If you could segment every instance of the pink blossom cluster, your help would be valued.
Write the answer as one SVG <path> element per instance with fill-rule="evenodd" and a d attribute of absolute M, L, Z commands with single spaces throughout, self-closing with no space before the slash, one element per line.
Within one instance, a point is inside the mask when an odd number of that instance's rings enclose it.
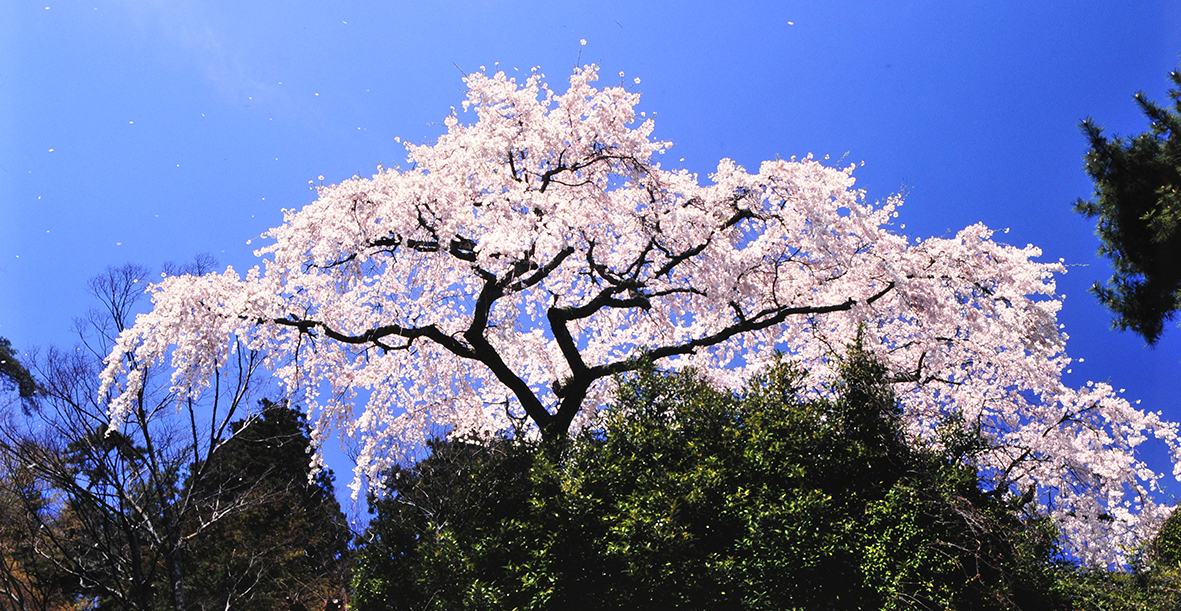
<path fill-rule="evenodd" d="M 888 364 L 914 444 L 935 443 L 935 427 L 953 421 L 981 432 L 991 448 L 975 464 L 985 485 L 1021 493 L 1033 486 L 1078 558 L 1091 563 L 1121 562 L 1135 545 L 1151 535 L 1170 510 L 1155 499 L 1159 477 L 1135 453 L 1149 436 L 1162 440 L 1181 458 L 1176 425 L 1134 408 L 1105 384 L 1069 389 L 1060 380 L 1069 360 L 1056 317 L 1060 305 L 1052 275 L 1066 271 L 1061 264 L 1037 262 L 1038 248 L 1005 246 L 983 225 L 969 226 L 953 237 L 914 241 L 891 230 L 900 198 L 868 204 L 848 168 L 829 168 L 812 158 L 765 161 L 754 174 L 725 158 L 705 184 L 685 169 L 666 169 L 656 160 L 671 144 L 652 139 L 653 121 L 636 116 L 639 95 L 618 87 L 595 88 L 596 66 L 576 69 L 565 93 L 554 93 L 537 71 L 520 83 L 502 73 L 469 75 L 463 111 L 476 119 L 464 124 L 455 110 L 445 121 L 447 131 L 434 145 L 408 145 L 409 166 L 319 189 L 318 198 L 266 234 L 274 242 L 256 252 L 262 263 L 248 272 L 169 277 L 151 288 L 154 307 L 120 337 L 102 376 L 114 421 L 124 419 L 140 382 L 127 362 L 169 363 L 177 396 L 198 395 L 238 344 L 261 352 L 295 399 L 307 404 L 318 444 L 333 430 L 357 438 L 360 447 L 354 491 L 397 461 L 410 459 L 431 434 L 495 431 L 525 420 L 540 435 L 559 435 L 585 425 L 610 398 L 612 377 L 654 358 L 662 367 L 695 367 L 720 385 L 735 388 L 780 352 L 805 366 L 818 388 L 834 378 L 837 361 L 856 340 Z"/>

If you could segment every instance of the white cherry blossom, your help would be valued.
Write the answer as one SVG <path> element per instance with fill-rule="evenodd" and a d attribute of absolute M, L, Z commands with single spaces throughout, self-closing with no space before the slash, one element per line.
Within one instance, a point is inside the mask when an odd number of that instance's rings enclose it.
<path fill-rule="evenodd" d="M 1150 436 L 1163 440 L 1180 456 L 1176 425 L 1136 409 L 1104 383 L 1071 390 L 1060 379 L 1067 364 L 1053 275 L 1065 271 L 1060 263 L 1038 263 L 1039 249 L 994 243 L 991 229 L 973 224 L 952 237 L 912 241 L 891 231 L 899 197 L 871 205 L 854 186 L 853 168 L 830 168 L 811 158 L 766 161 L 753 173 L 724 158 L 706 184 L 684 169 L 663 169 L 657 159 L 671 144 L 652 139 L 653 121 L 634 112 L 639 96 L 620 87 L 595 88 L 596 66 L 576 69 L 564 94 L 548 89 L 537 71 L 520 83 L 501 72 L 467 76 L 466 123 L 453 111 L 437 144 L 407 145 L 410 167 L 318 188 L 318 198 L 265 235 L 274 242 L 258 251 L 262 264 L 246 272 L 166 278 L 151 288 L 154 307 L 121 336 L 104 372 L 104 390 L 113 390 L 112 418 L 123 419 L 139 382 L 126 362 L 170 362 L 176 392 L 199 392 L 237 344 L 263 352 L 290 392 L 309 406 L 319 443 L 334 429 L 358 438 L 361 448 L 355 485 L 419 451 L 430 434 L 500 430 L 523 418 L 542 436 L 557 437 L 588 421 L 609 398 L 611 377 L 653 358 L 665 367 L 696 367 L 720 384 L 735 388 L 780 351 L 803 364 L 818 384 L 834 375 L 835 363 L 857 339 L 889 365 L 913 442 L 930 444 L 936 426 L 952 417 L 979 431 L 992 447 L 976 465 L 986 486 L 1023 492 L 1033 485 L 1078 557 L 1091 563 L 1121 562 L 1129 548 L 1150 535 L 1170 510 L 1155 501 L 1158 478 L 1135 454 Z"/>

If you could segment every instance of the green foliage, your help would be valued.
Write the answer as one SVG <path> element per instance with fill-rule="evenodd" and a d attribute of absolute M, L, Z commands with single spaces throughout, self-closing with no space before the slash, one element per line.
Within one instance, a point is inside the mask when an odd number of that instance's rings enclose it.
<path fill-rule="evenodd" d="M 1149 554 L 1153 562 L 1160 567 L 1181 570 L 1181 513 L 1176 512 L 1164 522 L 1156 538 L 1149 547 Z"/>
<path fill-rule="evenodd" d="M 33 399 L 37 392 L 36 382 L 30 373 L 17 358 L 7 338 L 0 337 L 0 388 L 16 390 L 26 410 L 31 408 Z"/>
<path fill-rule="evenodd" d="M 1134 98 L 1151 122 L 1149 131 L 1126 139 L 1108 139 L 1090 118 L 1081 125 L 1090 142 L 1085 168 L 1095 184 L 1096 192 L 1093 201 L 1077 200 L 1074 209 L 1090 218 L 1098 217 L 1097 234 L 1102 242 L 1099 252 L 1111 260 L 1116 272 L 1105 286 L 1096 283 L 1092 290 L 1116 316 L 1114 325 L 1122 330 L 1131 329 L 1153 344 L 1160 338 L 1164 321 L 1173 319 L 1181 303 L 1181 233 L 1177 230 L 1181 215 L 1181 102 L 1181 73 L 1174 71 L 1170 76 L 1177 88 L 1168 92 L 1175 105 L 1170 109 L 1159 106 L 1139 92 Z"/>
<path fill-rule="evenodd" d="M 370 503 L 376 515 L 360 546 L 354 600 L 357 609 L 694 609 L 943 608 L 988 609 L 1052 607 L 1053 528 L 1019 500 L 980 491 L 970 459 L 979 438 L 948 435 L 940 450 L 913 451 L 902 437 L 899 411 L 879 364 L 855 352 L 846 361 L 834 400 L 807 396 L 800 390 L 801 372 L 783 363 L 753 381 L 741 396 L 715 391 L 692 373 L 665 374 L 649 370 L 621 379 L 617 401 L 597 426 L 568 442 L 542 443 L 511 436 L 432 443 L 430 456 L 411 468 L 394 470 L 387 482 L 390 494 Z"/>
<path fill-rule="evenodd" d="M 474 609 L 534 607 L 537 600 L 544 600 L 553 584 L 544 582 L 551 572 L 535 571 L 570 549 L 552 545 L 559 534 L 561 517 L 550 514 L 550 505 L 559 497 L 560 483 L 546 457 L 532 444 L 499 437 L 483 444 L 465 440 L 431 442 L 432 454 L 411 469 L 394 469 L 386 482 L 397 496 L 370 502 L 379 517 L 364 535 L 363 552 L 359 554 L 354 580 L 356 608 L 375 609 L 470 608 Z"/>
<path fill-rule="evenodd" d="M 1174 513 L 1163 525 L 1156 538 L 1146 546 L 1131 572 L 1114 572 L 1097 569 L 1069 569 L 1060 571 L 1055 587 L 1063 598 L 1071 600 L 1075 610 L 1100 611 L 1158 609 L 1181 609 L 1181 513 Z"/>
<path fill-rule="evenodd" d="M 1173 610 L 1181 608 L 1181 577 L 1176 572 L 1160 571 L 1115 572 L 1097 568 L 1072 568 L 1062 568 L 1054 585 L 1055 594 L 1063 599 L 1069 600 L 1071 604 L 1068 608 L 1080 611 L 1122 611 Z"/>
<path fill-rule="evenodd" d="M 1073 609 L 1084 611 L 1138 611 L 1146 609 L 1181 610 L 1181 513 L 1174 513 L 1162 526 L 1155 539 L 1144 546 L 1128 572 L 1110 571 L 1097 568 L 1059 567 L 1054 585 L 1057 596 L 1070 601 Z"/>
<path fill-rule="evenodd" d="M 322 471 L 309 483 L 308 426 L 302 414 L 284 404 L 263 400 L 261 415 L 233 423 L 234 434 L 206 463 L 193 468 L 200 478 L 189 482 L 191 496 L 199 507 L 185 531 L 195 535 L 186 553 L 187 596 L 191 609 L 241 609 L 246 610 L 323 609 L 326 601 L 341 597 L 341 590 L 347 582 L 346 559 L 351 532 L 335 498 L 331 471 Z"/>

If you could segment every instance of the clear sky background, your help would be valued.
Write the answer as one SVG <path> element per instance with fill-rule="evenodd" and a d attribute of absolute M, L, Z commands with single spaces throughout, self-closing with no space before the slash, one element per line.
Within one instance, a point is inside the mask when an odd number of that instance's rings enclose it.
<path fill-rule="evenodd" d="M 1140 133 L 1147 125 L 1131 97 L 1138 90 L 1164 103 L 1168 74 L 1181 59 L 1181 2 L 1059 2 L 611 2 L 255 1 L 135 0 L 0 0 L 0 332 L 18 348 L 73 343 L 72 319 L 90 307 L 84 283 L 108 266 L 134 262 L 153 267 L 207 253 L 240 270 L 254 264 L 252 239 L 281 221 L 281 208 L 299 208 L 315 198 L 308 181 L 331 183 L 405 161 L 405 150 L 394 138 L 422 144 L 442 134 L 442 119 L 463 100 L 461 75 L 485 67 L 525 75 L 537 65 L 559 91 L 576 62 L 600 62 L 605 85 L 640 77 L 641 109 L 656 116 L 656 137 L 676 143 L 665 157 L 705 176 L 726 156 L 753 170 L 764 159 L 814 154 L 838 165 L 865 162 L 853 175 L 872 201 L 901 191 L 907 197 L 898 220 L 910 237 L 946 236 L 976 221 L 1010 232 L 996 238 L 1015 245 L 1036 244 L 1050 261 L 1064 258 L 1070 271 L 1058 279 L 1070 356 L 1080 358 L 1067 382 L 1108 381 L 1146 408 L 1181 420 L 1181 329 L 1171 327 L 1155 350 L 1131 334 L 1110 331 L 1110 316 L 1085 289 L 1110 275 L 1089 222 L 1071 211 L 1073 200 L 1093 193 L 1081 162 L 1087 145 L 1076 124 L 1091 115 L 1112 134 Z M 349 468 L 336 457 L 335 469 L 347 482 Z M 1154 466 L 1170 472 L 1163 455 L 1155 453 Z"/>

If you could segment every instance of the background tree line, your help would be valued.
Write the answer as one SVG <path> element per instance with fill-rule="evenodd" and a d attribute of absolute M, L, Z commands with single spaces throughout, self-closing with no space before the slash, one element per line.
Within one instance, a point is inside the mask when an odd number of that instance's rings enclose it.
<path fill-rule="evenodd" d="M 109 270 L 89 283 L 98 306 L 77 322 L 79 344 L 71 349 L 51 348 L 16 357 L 7 341 L 0 343 L 0 377 L 8 390 L 0 433 L 0 609 L 320 609 L 343 600 L 350 530 L 334 496 L 332 472 L 324 470 L 309 479 L 309 430 L 303 414 L 284 403 L 257 398 L 261 387 L 258 356 L 244 349 L 219 370 L 208 400 L 178 402 L 164 371 L 132 363 L 132 372 L 148 380 L 127 422 L 112 423 L 97 385 L 98 370 L 114 339 L 128 324 L 146 285 L 147 269 L 130 265 Z M 200 258 L 188 267 L 167 266 L 164 273 L 202 273 L 210 261 Z"/>

